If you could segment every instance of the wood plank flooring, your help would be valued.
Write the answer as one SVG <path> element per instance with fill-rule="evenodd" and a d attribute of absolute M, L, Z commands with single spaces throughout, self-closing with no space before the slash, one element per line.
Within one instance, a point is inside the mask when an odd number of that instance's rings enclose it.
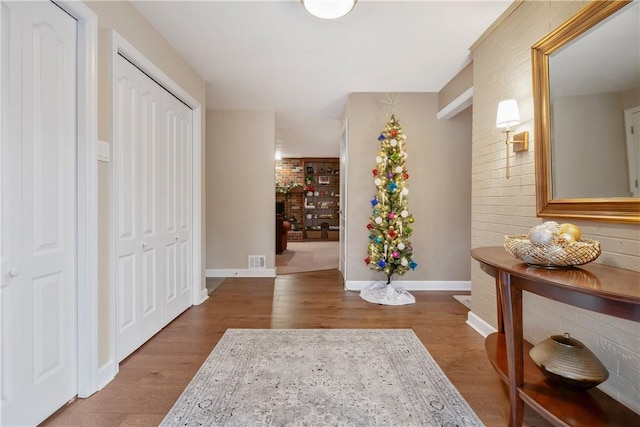
<path fill-rule="evenodd" d="M 45 421 L 43 426 L 155 426 L 159 424 L 227 328 L 412 328 L 442 369 L 487 426 L 506 426 L 508 422 L 508 400 L 505 386 L 485 355 L 483 338 L 465 323 L 468 310 L 453 298 L 453 292 L 412 292 L 416 298 L 415 305 L 390 307 L 367 303 L 358 294 L 344 289 L 340 273 L 336 269 L 315 272 L 285 275 L 272 279 L 228 278 L 214 290 L 207 301 L 189 309 L 121 363 L 119 375 L 101 391 L 86 399 L 76 399 Z M 531 427 L 551 425 L 527 408 L 524 424 Z"/>

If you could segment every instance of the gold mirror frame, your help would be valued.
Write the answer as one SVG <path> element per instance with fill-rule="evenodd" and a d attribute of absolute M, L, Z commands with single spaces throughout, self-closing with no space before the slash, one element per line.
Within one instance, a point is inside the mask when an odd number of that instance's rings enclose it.
<path fill-rule="evenodd" d="M 553 199 L 552 192 L 551 165 L 551 139 L 549 79 L 549 56 L 555 51 L 595 26 L 603 20 L 631 2 L 630 0 L 620 1 L 593 1 L 580 10 L 577 14 L 537 43 L 532 48 L 533 94 L 534 106 L 536 197 L 537 217 L 567 218 L 613 222 L 634 223 L 640 222 L 640 200 L 636 198 L 609 198 Z"/>

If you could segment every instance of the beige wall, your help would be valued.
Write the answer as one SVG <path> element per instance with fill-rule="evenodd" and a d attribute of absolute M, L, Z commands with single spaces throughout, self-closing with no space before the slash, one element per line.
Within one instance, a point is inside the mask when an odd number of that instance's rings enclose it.
<path fill-rule="evenodd" d="M 471 113 L 470 108 L 449 120 L 437 120 L 438 93 L 400 93 L 395 115 L 407 137 L 406 146 L 408 156 L 406 164 L 409 175 L 409 210 L 415 218 L 411 240 L 415 255 L 414 259 L 418 264 L 417 269 L 395 279 L 405 281 L 468 281 L 470 277 L 469 264 L 470 226 Z M 348 149 L 347 205 L 348 213 L 348 281 L 384 280 L 384 275 L 368 268 L 363 261 L 367 253 L 368 237 L 366 226 L 372 211 L 370 200 L 377 194 L 372 174 L 378 150 L 378 137 L 389 119 L 388 93 L 356 93 L 349 96 L 345 117 L 349 120 Z"/>
<path fill-rule="evenodd" d="M 162 37 L 128 1 L 91 1 L 84 3 L 97 14 L 100 33 L 98 72 L 98 139 L 111 143 L 111 83 L 108 64 L 110 52 L 107 48 L 107 29 L 114 29 L 175 82 L 201 104 L 202 118 L 201 123 L 203 147 L 202 152 L 204 153 L 204 138 L 206 127 L 204 112 L 206 111 L 205 92 L 206 83 Z M 110 260 L 109 246 L 111 202 L 110 198 L 109 165 L 101 163 L 98 169 L 99 191 L 99 300 L 99 367 L 108 362 L 113 350 L 109 345 L 109 336 L 111 325 L 109 319 L 110 308 L 108 299 L 110 280 L 109 270 Z M 205 217 L 203 204 L 202 218 Z M 203 280 L 201 284 L 203 290 L 205 285 Z M 204 238 L 202 252 L 204 257 Z"/>
<path fill-rule="evenodd" d="M 232 111 L 210 110 L 207 114 L 207 150 L 206 165 L 207 210 L 206 233 L 207 254 L 206 269 L 248 269 L 248 255 L 266 255 L 267 268 L 273 269 L 275 264 L 275 113 L 271 111 Z"/>
<path fill-rule="evenodd" d="M 622 102 L 622 93 L 614 92 L 554 98 L 552 110 L 553 134 L 554 141 L 563 143 L 552 143 L 553 175 L 554 179 L 552 185 L 554 198 L 561 199 L 599 197 L 631 197 L 632 193 L 629 184 L 629 176 L 624 117 Z"/>
<path fill-rule="evenodd" d="M 458 97 L 473 86 L 473 63 L 470 63 L 465 67 L 449 82 L 443 87 L 439 93 L 439 109 L 442 109 L 448 105 Z"/>
<path fill-rule="evenodd" d="M 527 130 L 533 138 L 533 108 L 530 51 L 531 46 L 581 8 L 587 2 L 551 2 L 525 1 L 516 8 L 473 48 L 474 68 L 473 146 L 472 165 L 472 247 L 502 245 L 505 234 L 522 234 L 543 221 L 535 215 L 534 140 L 529 151 L 512 155 L 512 176 L 508 181 L 504 177 L 505 154 L 503 136 L 495 126 L 495 117 L 498 101 L 508 98 L 517 98 L 523 123 L 516 127 L 516 132 Z M 525 338 L 535 344 L 553 334 L 568 332 L 583 342 L 596 354 L 609 370 L 610 378 L 601 388 L 636 411 L 640 411 L 640 341 L 638 337 L 638 324 L 571 307 L 526 293 L 524 305 Z M 576 221 L 587 237 L 600 240 L 603 252 L 596 262 L 640 271 L 640 229 L 637 225 Z M 472 312 L 496 327 L 495 290 L 492 278 L 480 270 L 477 262 L 472 261 Z"/>

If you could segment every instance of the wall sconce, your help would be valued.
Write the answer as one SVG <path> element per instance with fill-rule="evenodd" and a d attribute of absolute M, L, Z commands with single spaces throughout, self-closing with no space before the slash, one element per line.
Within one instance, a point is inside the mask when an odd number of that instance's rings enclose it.
<path fill-rule="evenodd" d="M 506 178 L 510 178 L 509 166 L 510 168 L 510 160 L 509 145 L 513 145 L 513 151 L 516 152 L 528 150 L 528 131 L 513 135 L 513 140 L 509 140 L 510 127 L 520 124 L 520 118 L 516 99 L 509 99 L 499 102 L 496 121 L 496 127 L 501 128 L 507 128 L 502 132 L 506 134 L 505 144 L 506 150 Z"/>

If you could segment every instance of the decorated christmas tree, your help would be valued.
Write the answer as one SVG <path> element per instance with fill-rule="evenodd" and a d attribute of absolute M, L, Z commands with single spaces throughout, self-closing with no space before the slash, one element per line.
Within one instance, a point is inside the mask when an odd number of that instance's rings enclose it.
<path fill-rule="evenodd" d="M 417 267 L 417 263 L 413 261 L 413 249 L 410 243 L 409 238 L 413 231 L 411 225 L 415 220 L 408 210 L 408 194 L 407 181 L 409 177 L 405 164 L 407 153 L 405 149 L 406 138 L 399 123 L 393 114 L 378 138 L 379 144 L 379 150 L 376 160 L 376 168 L 372 170 L 374 182 L 377 188 L 377 195 L 371 200 L 372 212 L 367 228 L 369 232 L 368 256 L 363 260 L 372 269 L 383 272 L 386 276 L 388 286 L 394 276 L 405 274 L 409 269 L 413 270 Z"/>

